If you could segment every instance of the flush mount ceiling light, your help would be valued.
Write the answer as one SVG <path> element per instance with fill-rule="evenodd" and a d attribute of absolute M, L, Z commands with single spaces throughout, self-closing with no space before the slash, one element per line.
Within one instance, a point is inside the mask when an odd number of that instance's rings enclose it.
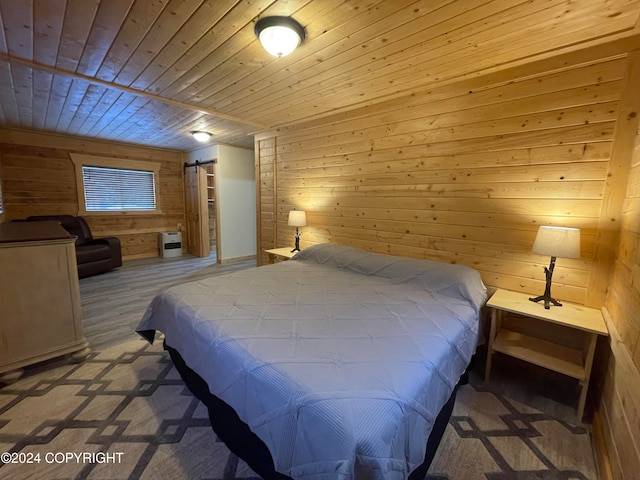
<path fill-rule="evenodd" d="M 258 38 L 267 52 L 274 56 L 280 57 L 288 55 L 304 40 L 305 36 L 304 28 L 292 18 L 283 16 L 272 16 L 259 19 L 255 26 L 255 33 Z"/>
<path fill-rule="evenodd" d="M 212 135 L 210 133 L 202 131 L 194 131 L 190 132 L 197 141 L 203 143 L 208 141 Z"/>

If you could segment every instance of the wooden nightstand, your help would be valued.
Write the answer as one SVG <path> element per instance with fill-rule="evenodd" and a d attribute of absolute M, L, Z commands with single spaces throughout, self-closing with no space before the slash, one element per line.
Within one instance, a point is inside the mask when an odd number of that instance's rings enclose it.
<path fill-rule="evenodd" d="M 565 303 L 560 307 L 553 306 L 547 310 L 543 305 L 529 301 L 529 295 L 498 289 L 488 301 L 487 306 L 492 308 L 491 326 L 485 373 L 485 381 L 489 380 L 493 353 L 499 352 L 577 379 L 580 383 L 581 389 L 577 411 L 578 422 L 581 422 L 589 383 L 597 337 L 609 335 L 600 310 L 580 305 Z M 539 321 L 528 325 L 527 333 L 503 327 L 503 312 L 509 312 Z M 545 335 L 547 328 L 551 335 Z M 530 334 L 531 330 L 535 332 L 535 336 Z"/>
<path fill-rule="evenodd" d="M 292 252 L 294 247 L 282 247 L 284 248 L 268 249 L 264 251 L 269 254 L 269 263 L 271 264 L 276 263 L 278 257 L 281 259 L 287 260 L 293 257 L 297 252 Z"/>

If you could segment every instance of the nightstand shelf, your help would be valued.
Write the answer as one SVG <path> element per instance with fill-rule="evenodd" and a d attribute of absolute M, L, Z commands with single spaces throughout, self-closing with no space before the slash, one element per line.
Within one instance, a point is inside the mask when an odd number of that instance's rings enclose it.
<path fill-rule="evenodd" d="M 586 376 L 581 352 L 577 350 L 520 333 L 502 329 L 497 335 L 493 344 L 493 350 L 563 374 L 581 380 Z"/>
<path fill-rule="evenodd" d="M 489 381 L 494 351 L 498 352 L 579 380 L 581 390 L 577 408 L 578 422 L 582 420 L 597 338 L 600 335 L 609 335 L 600 310 L 579 305 L 564 303 L 562 307 L 554 306 L 546 310 L 543 305 L 529 301 L 529 295 L 498 289 L 486 304 L 492 309 L 491 326 L 484 380 Z M 525 332 L 514 329 L 517 325 L 508 326 L 502 323 L 505 312 L 512 313 L 525 318 L 521 319 Z"/>

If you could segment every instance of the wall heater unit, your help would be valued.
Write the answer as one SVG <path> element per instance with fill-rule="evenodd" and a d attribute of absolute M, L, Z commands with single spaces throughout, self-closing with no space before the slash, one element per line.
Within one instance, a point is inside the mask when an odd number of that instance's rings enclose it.
<path fill-rule="evenodd" d="M 177 257 L 182 255 L 182 232 L 163 232 L 159 234 L 159 255 L 164 258 Z"/>

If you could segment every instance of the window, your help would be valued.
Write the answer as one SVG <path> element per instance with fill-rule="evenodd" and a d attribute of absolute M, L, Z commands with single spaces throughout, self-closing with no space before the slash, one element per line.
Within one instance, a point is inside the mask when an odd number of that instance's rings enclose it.
<path fill-rule="evenodd" d="M 1 216 L 4 212 L 3 204 L 2 193 L 2 189 L 1 180 L 0 182 L 0 214 Z"/>
<path fill-rule="evenodd" d="M 89 166 L 82 166 L 82 172 L 86 211 L 111 211 L 134 210 L 156 210 L 155 184 L 153 171 L 143 171 Z"/>
<path fill-rule="evenodd" d="M 74 154 L 70 154 L 76 168 L 76 176 L 78 185 L 79 215 L 86 214 L 112 214 L 132 212 L 149 213 L 160 213 L 157 203 L 156 191 L 157 179 L 160 166 L 159 162 L 148 162 Z"/>

